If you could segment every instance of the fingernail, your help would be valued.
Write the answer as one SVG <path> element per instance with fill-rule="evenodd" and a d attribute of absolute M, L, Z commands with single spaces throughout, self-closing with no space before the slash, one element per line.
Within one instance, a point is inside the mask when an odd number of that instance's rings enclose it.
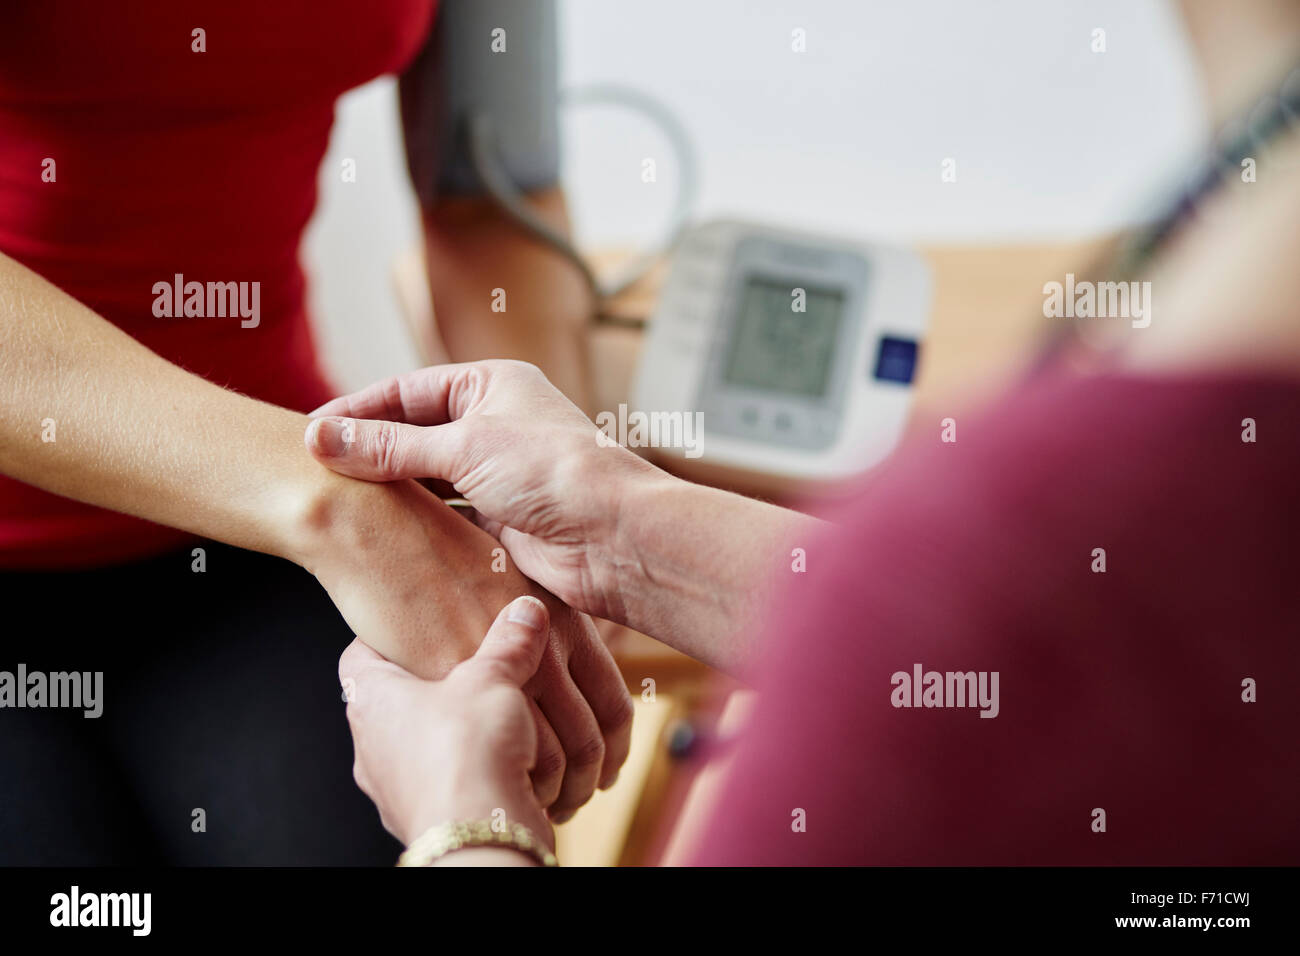
<path fill-rule="evenodd" d="M 337 419 L 325 418 L 316 420 L 310 427 L 314 429 L 312 437 L 313 447 L 325 457 L 338 457 L 344 454 L 347 446 L 345 424 Z"/>
<path fill-rule="evenodd" d="M 524 596 L 514 600 L 510 607 L 507 618 L 510 622 L 520 624 L 532 630 L 539 630 L 542 626 L 545 619 L 545 608 L 537 598 L 529 596 Z"/>

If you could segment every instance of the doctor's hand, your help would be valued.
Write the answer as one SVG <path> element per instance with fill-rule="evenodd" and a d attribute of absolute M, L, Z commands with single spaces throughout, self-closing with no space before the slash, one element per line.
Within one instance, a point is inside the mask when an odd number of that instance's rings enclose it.
<path fill-rule="evenodd" d="M 306 433 L 306 445 L 319 462 L 340 473 L 366 480 L 439 479 L 449 483 L 475 508 L 481 526 L 500 540 L 520 570 L 570 606 L 604 618 L 623 621 L 619 585 L 631 549 L 620 540 L 619 508 L 633 494 L 650 493 L 675 480 L 626 449 L 611 442 L 531 364 L 494 360 L 432 367 L 381 382 L 317 408 Z"/>
<path fill-rule="evenodd" d="M 348 700 L 347 715 L 355 746 L 354 775 L 359 786 L 377 804 L 384 826 L 405 845 L 438 824 L 505 818 L 506 824 L 521 823 L 553 850 L 553 834 L 529 780 L 538 754 L 534 720 L 523 687 L 537 670 L 547 646 L 548 614 L 542 601 L 522 596 L 501 609 L 474 655 L 452 669 L 442 681 L 424 681 L 393 664 L 356 639 L 345 651 L 339 661 L 339 675 Z M 528 859 L 511 851 L 495 850 L 449 854 L 448 862 L 522 863 Z"/>

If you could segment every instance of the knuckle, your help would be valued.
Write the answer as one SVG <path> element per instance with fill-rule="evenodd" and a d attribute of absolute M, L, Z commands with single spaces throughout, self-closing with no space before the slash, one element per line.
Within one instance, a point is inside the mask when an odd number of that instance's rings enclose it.
<path fill-rule="evenodd" d="M 369 456 L 381 476 L 391 478 L 397 475 L 399 448 L 399 436 L 396 427 L 390 423 L 378 423 L 372 430 L 370 438 Z"/>
<path fill-rule="evenodd" d="M 527 361 L 511 359 L 499 360 L 499 370 L 501 374 L 511 376 L 522 380 L 532 378 L 544 378 L 543 373 L 537 365 Z"/>
<path fill-rule="evenodd" d="M 604 758 L 605 750 L 604 738 L 597 731 L 584 736 L 575 745 L 566 748 L 568 764 L 574 767 L 585 768 L 601 764 Z"/>
<path fill-rule="evenodd" d="M 544 779 L 558 778 L 562 776 L 566 768 L 567 760 L 565 753 L 559 748 L 544 748 L 538 753 L 532 773 L 536 777 Z"/>
<path fill-rule="evenodd" d="M 604 729 L 611 734 L 620 733 L 630 728 L 633 722 L 635 709 L 630 695 L 624 687 L 622 694 L 617 695 L 605 715 Z"/>

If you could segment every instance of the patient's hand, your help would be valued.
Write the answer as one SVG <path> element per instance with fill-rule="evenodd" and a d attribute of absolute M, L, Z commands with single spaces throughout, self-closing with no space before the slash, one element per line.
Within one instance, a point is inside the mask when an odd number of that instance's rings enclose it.
<path fill-rule="evenodd" d="M 472 654 L 499 609 L 522 593 L 542 599 L 550 612 L 549 640 L 539 668 L 524 688 L 537 722 L 538 750 L 533 776 L 538 798 L 561 821 L 588 800 L 597 785 L 609 786 L 626 757 L 630 741 L 631 701 L 620 673 L 589 619 L 561 603 L 503 560 L 498 543 L 414 482 L 370 484 L 329 476 L 333 484 L 303 509 L 301 563 L 316 575 L 357 635 L 385 657 L 424 678 L 440 678 Z"/>

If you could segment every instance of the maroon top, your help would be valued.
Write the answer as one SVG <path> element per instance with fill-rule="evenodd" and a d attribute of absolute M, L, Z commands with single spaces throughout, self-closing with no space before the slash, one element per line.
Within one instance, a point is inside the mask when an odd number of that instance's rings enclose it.
<path fill-rule="evenodd" d="M 762 694 L 696 860 L 705 864 L 1042 864 L 1219 865 L 1300 863 L 1300 585 L 1300 494 L 1300 382 L 1244 377 L 1166 379 L 1110 375 L 1031 382 L 985 414 L 959 419 L 956 444 L 941 443 L 938 420 L 877 475 L 841 528 L 807 550 L 807 570 L 788 581 L 778 629 L 757 677 Z M 980 708 L 893 706 L 922 692 L 892 678 L 922 672 L 998 672 L 998 715 L 981 719 Z M 1245 418 L 1256 420 L 1257 442 L 1242 442 Z M 1242 701 L 1247 678 L 1257 683 L 1257 702 Z M 1105 573 L 1094 572 L 1095 548 L 1105 549 Z M 1095 809 L 1105 810 L 1105 832 L 1094 832 Z M 947 678 L 931 700 L 947 698 Z"/>

